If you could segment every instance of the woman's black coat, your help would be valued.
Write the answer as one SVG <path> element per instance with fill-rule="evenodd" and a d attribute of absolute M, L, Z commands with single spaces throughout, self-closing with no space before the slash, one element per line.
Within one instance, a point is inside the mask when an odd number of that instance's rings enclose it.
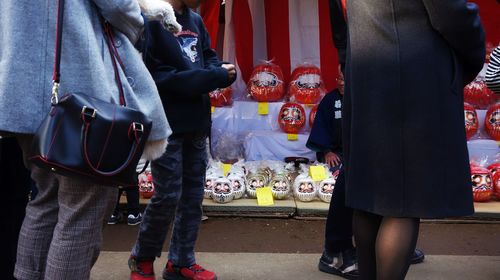
<path fill-rule="evenodd" d="M 347 0 L 347 36 L 345 66 L 346 89 L 344 99 L 343 138 L 346 173 L 346 201 L 348 206 L 385 216 L 435 218 L 460 216 L 472 214 L 473 208 L 468 154 L 464 126 L 463 99 L 463 87 L 475 77 L 482 67 L 485 54 L 484 45 L 484 33 L 479 19 L 477 7 L 464 0 Z M 342 38 L 337 38 L 335 42 L 341 42 Z"/>

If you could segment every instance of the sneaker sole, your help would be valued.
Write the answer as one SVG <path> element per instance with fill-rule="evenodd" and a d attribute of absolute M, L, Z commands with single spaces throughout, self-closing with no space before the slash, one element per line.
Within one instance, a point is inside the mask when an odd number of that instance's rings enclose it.
<path fill-rule="evenodd" d="M 349 280 L 355 280 L 359 279 L 359 276 L 352 275 L 348 273 L 343 273 L 340 271 L 327 265 L 322 263 L 323 262 L 319 262 L 318 267 L 319 270 L 326 273 L 342 277 Z"/>
<path fill-rule="evenodd" d="M 141 223 L 143 221 L 138 221 L 140 222 L 132 223 L 128 222 L 127 224 L 131 226 L 137 225 Z"/>
<path fill-rule="evenodd" d="M 416 258 L 412 258 L 410 262 L 411 265 L 416 264 L 422 263 L 424 261 L 425 257 L 425 255 L 420 256 L 422 257 Z"/>
<path fill-rule="evenodd" d="M 162 278 L 165 280 L 192 280 L 192 278 L 188 278 L 181 276 L 183 275 L 168 273 L 163 273 Z M 216 277 L 212 280 L 217 280 L 217 277 Z"/>

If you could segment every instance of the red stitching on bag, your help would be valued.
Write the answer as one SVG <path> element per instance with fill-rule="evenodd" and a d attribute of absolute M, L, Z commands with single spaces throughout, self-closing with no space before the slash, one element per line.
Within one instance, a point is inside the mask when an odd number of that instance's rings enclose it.
<path fill-rule="evenodd" d="M 88 165 L 93 171 L 102 176 L 106 176 L 110 177 L 115 175 L 121 172 L 127 168 L 135 157 L 137 150 L 139 147 L 139 145 L 135 145 L 135 147 L 130 157 L 129 157 L 127 162 L 123 165 L 121 166 L 125 166 L 123 169 L 119 170 L 115 170 L 114 172 L 110 172 L 107 174 L 99 174 L 99 172 L 104 173 L 108 173 L 99 170 L 94 167 L 91 162 L 88 156 L 88 152 L 86 142 L 86 137 L 87 133 L 85 131 L 85 137 L 83 141 L 83 153 L 84 157 L 87 162 Z M 85 129 L 86 131 L 88 130 L 88 126 L 87 124 Z"/>
<path fill-rule="evenodd" d="M 89 124 L 85 124 L 85 130 L 84 128 L 85 134 L 84 139 L 82 145 L 84 150 L 83 155 L 90 166 L 91 164 L 92 166 L 92 162 L 91 162 L 89 157 L 88 156 L 86 140 L 86 136 L 88 132 Z"/>
<path fill-rule="evenodd" d="M 137 131 L 134 126 L 134 123 L 131 123 L 128 130 L 128 137 L 129 139 L 135 141 L 138 145 L 140 142 L 140 140 L 137 134 Z M 131 130 L 133 130 L 134 134 L 134 139 L 131 139 Z"/>
<path fill-rule="evenodd" d="M 137 143 L 139 143 L 139 138 L 137 132 L 137 131 L 138 130 L 134 129 L 134 135 L 136 144 Z"/>
<path fill-rule="evenodd" d="M 44 156 L 48 157 L 48 155 L 49 155 L 51 151 L 56 138 L 59 132 L 59 130 L 62 124 L 62 122 L 64 119 L 64 117 L 62 117 L 59 121 L 57 125 L 57 127 L 54 135 L 49 146 L 49 148 L 46 155 Z"/>
<path fill-rule="evenodd" d="M 116 111 L 116 107 L 114 107 L 113 114 L 113 120 L 111 124 L 110 128 L 108 132 L 108 136 L 107 137 L 99 160 L 96 168 L 98 169 L 99 168 L 106 150 L 110 139 L 111 133 L 115 123 Z"/>

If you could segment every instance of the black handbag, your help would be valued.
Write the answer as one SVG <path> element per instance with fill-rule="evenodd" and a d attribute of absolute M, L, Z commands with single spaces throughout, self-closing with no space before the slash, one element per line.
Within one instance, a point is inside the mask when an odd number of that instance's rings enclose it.
<path fill-rule="evenodd" d="M 112 59 L 116 83 L 118 87 L 120 104 L 114 104 L 91 97 L 83 93 L 67 93 L 59 98 L 58 93 L 60 78 L 61 47 L 64 0 L 59 0 L 58 9 L 55 62 L 51 103 L 51 109 L 34 136 L 33 145 L 33 155 L 29 158 L 35 165 L 69 177 L 79 177 L 99 184 L 113 186 L 137 186 L 137 177 L 136 168 L 151 130 L 152 122 L 142 112 L 126 107 L 125 100 L 118 70 L 117 61 L 121 64 L 121 60 L 115 47 L 111 25 L 103 20 L 104 35 Z"/>

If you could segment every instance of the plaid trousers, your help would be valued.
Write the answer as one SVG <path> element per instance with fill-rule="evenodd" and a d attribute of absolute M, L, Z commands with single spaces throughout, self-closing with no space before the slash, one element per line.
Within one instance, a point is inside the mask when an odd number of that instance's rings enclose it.
<path fill-rule="evenodd" d="M 101 186 L 84 181 L 61 176 L 31 165 L 31 175 L 37 185 L 39 191 L 35 199 L 29 203 L 26 209 L 26 214 L 19 237 L 17 258 L 14 276 L 20 280 L 30 280 L 45 279 L 49 280 L 78 279 L 89 279 L 91 269 L 98 257 L 102 240 L 102 229 L 114 207 L 118 190 L 117 188 Z M 31 137 L 18 139 L 24 152 L 28 151 L 31 141 Z"/>

